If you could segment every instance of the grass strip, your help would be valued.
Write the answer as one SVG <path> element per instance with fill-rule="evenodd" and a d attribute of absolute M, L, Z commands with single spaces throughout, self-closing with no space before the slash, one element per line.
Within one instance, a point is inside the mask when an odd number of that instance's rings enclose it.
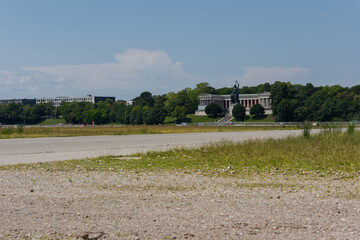
<path fill-rule="evenodd" d="M 77 160 L 43 163 L 0 166 L 0 170 L 13 169 L 42 169 L 48 171 L 150 171 L 180 171 L 188 173 L 199 172 L 214 175 L 232 175 L 261 173 L 280 174 L 310 174 L 318 176 L 334 175 L 338 178 L 350 178 L 360 175 L 360 132 L 356 131 L 352 133 L 326 132 L 308 137 L 289 137 L 285 139 L 251 140 L 242 143 L 224 142 L 216 144 L 210 144 L 194 149 L 175 149 L 164 152 L 153 151 L 146 154 L 138 154 L 130 156 L 110 156 L 93 159 Z"/>
<path fill-rule="evenodd" d="M 218 132 L 241 131 L 252 131 L 275 130 L 282 130 L 301 129 L 303 126 L 197 126 L 193 125 L 187 126 L 177 126 L 173 125 L 157 126 L 142 125 L 138 126 L 107 126 L 69 127 L 65 126 L 55 127 L 14 127 L 0 128 L 0 139 L 15 138 L 25 138 L 48 137 L 61 137 L 84 136 L 113 135 L 122 135 L 145 134 L 160 134 L 183 133 L 208 132 Z"/>

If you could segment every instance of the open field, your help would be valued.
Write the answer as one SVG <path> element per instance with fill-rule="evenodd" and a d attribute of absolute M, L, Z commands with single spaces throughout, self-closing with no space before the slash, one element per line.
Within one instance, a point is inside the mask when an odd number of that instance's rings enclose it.
<path fill-rule="evenodd" d="M 197 126 L 193 125 L 189 126 L 177 126 L 173 125 L 153 126 L 146 125 L 132 126 L 127 125 L 125 126 L 110 126 L 107 125 L 103 126 L 90 126 L 86 127 L 80 126 L 68 126 L 46 127 L 20 127 L 22 126 L 14 127 L 0 127 L 0 139 L 13 138 L 24 138 L 47 137 L 60 137 L 83 136 L 115 135 L 152 134 L 184 133 L 207 132 L 220 132 L 243 131 L 279 130 L 301 129 L 301 126 Z"/>
<path fill-rule="evenodd" d="M 194 114 L 187 114 L 185 119 L 183 119 L 183 122 L 191 123 L 195 123 L 212 122 L 217 121 L 223 118 L 222 117 L 212 118 L 211 118 L 207 116 L 197 116 Z M 166 116 L 164 123 L 166 124 L 173 123 L 171 124 L 175 123 L 176 119 L 176 118 L 170 116 Z"/>
<path fill-rule="evenodd" d="M 248 140 L 244 142 L 235 143 L 230 141 L 206 144 L 198 148 L 177 148 L 166 151 L 153 151 L 127 156 L 111 156 L 92 159 L 78 160 L 7 166 L 0 166 L 0 169 L 22 168 L 31 169 L 37 168 L 45 170 L 64 171 L 78 170 L 85 171 L 115 171 L 124 170 L 147 171 L 199 171 L 213 175 L 229 173 L 223 170 L 230 168 L 234 175 L 249 173 L 274 173 L 278 172 L 286 174 L 314 174 L 323 176 L 327 174 L 338 174 L 356 176 L 360 173 L 360 130 L 351 134 L 338 132 L 329 132 L 313 135 L 309 138 L 292 136 L 278 139 Z"/>
<path fill-rule="evenodd" d="M 61 161 L 75 159 L 94 158 L 109 155 L 127 155 L 141 152 L 145 153 L 149 151 L 164 151 L 170 149 L 183 147 L 192 148 L 205 144 L 224 141 L 230 141 L 239 142 L 252 139 L 283 138 L 292 135 L 299 135 L 303 132 L 300 130 L 275 130 L 271 131 L 242 131 L 220 132 L 185 133 L 161 134 L 114 135 L 88 136 L 67 137 L 65 138 L 59 137 L 29 138 L 0 139 L 0 165 L 56 161 Z M 320 132 L 317 128 L 313 133 Z"/>
<path fill-rule="evenodd" d="M 242 143 L 223 142 L 216 144 L 209 144 L 197 149 L 175 149 L 164 152 L 153 151 L 146 154 L 137 154 L 130 156 L 111 156 L 91 159 L 44 163 L 12 165 L 0 167 L 0 212 L 0 239 L 188 239 L 360 239 L 360 131 L 340 133 L 336 131 L 309 136 L 289 137 L 285 139 L 250 140 Z"/>

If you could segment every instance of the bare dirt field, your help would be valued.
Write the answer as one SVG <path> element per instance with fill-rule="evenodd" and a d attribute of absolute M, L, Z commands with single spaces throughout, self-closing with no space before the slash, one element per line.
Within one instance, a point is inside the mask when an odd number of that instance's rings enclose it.
<path fill-rule="evenodd" d="M 122 172 L 91 172 L 59 171 L 55 172 L 39 170 L 2 170 L 0 174 L 0 239 L 360 239 L 360 219 L 359 178 L 347 179 L 332 177 L 318 177 L 271 175 L 235 176 L 231 177 L 205 176 L 200 172 L 149 172 L 143 173 L 126 171 Z"/>

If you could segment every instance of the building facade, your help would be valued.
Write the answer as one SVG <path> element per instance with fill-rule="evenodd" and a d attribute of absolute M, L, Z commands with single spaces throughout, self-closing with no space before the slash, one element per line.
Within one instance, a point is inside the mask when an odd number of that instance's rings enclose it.
<path fill-rule="evenodd" d="M 36 99 L 2 99 L 4 100 L 0 100 L 0 105 L 3 104 L 8 104 L 12 103 L 28 105 L 32 106 L 36 104 Z"/>
<path fill-rule="evenodd" d="M 55 107 L 60 106 L 62 102 L 88 102 L 95 103 L 100 101 L 104 101 L 108 99 L 115 101 L 115 97 L 97 96 L 88 95 L 85 97 L 64 97 L 46 98 L 36 98 L 36 104 L 53 102 L 51 103 L 53 103 Z"/>
<path fill-rule="evenodd" d="M 221 106 L 225 112 L 231 113 L 234 104 L 231 104 L 231 95 L 221 95 L 207 94 L 203 94 L 199 96 L 199 101 L 198 110 L 194 113 L 199 116 L 206 115 L 205 110 L 206 106 L 211 103 L 215 103 Z M 265 109 L 265 114 L 272 114 L 270 94 L 269 92 L 264 92 L 257 94 L 239 94 L 239 104 L 243 105 L 246 109 L 248 115 L 250 111 L 250 108 L 256 104 L 261 104 Z"/>

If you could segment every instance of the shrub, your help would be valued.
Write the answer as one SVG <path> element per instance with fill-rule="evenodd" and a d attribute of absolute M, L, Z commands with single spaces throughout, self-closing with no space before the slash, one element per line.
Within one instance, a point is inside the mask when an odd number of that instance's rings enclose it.
<path fill-rule="evenodd" d="M 218 117 L 223 111 L 220 105 L 219 105 L 215 103 L 210 103 L 210 104 L 206 106 L 205 111 L 205 112 L 209 117 L 213 117 L 214 118 Z"/>
<path fill-rule="evenodd" d="M 246 110 L 244 106 L 240 104 L 237 104 L 233 107 L 232 114 L 237 121 L 241 121 L 245 120 L 246 114 Z"/>
<path fill-rule="evenodd" d="M 262 116 L 265 114 L 265 110 L 263 106 L 260 104 L 255 104 L 255 105 L 251 107 L 250 112 L 251 115 L 254 115 L 255 118 Z"/>

